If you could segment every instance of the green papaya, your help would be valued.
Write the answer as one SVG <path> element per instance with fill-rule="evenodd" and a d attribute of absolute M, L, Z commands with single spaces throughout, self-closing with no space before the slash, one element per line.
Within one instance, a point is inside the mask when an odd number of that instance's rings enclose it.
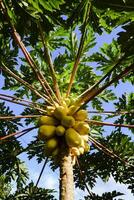
<path fill-rule="evenodd" d="M 46 149 L 51 152 L 55 149 L 57 148 L 58 144 L 58 139 L 54 137 L 49 139 L 46 141 Z"/>
<path fill-rule="evenodd" d="M 73 105 L 69 107 L 68 115 L 71 115 L 76 112 L 77 108 L 78 107 Z"/>
<path fill-rule="evenodd" d="M 55 135 L 55 131 L 56 127 L 55 126 L 43 125 L 39 127 L 38 135 L 39 139 L 43 140 L 46 139 L 53 137 Z"/>
<path fill-rule="evenodd" d="M 57 121 L 54 117 L 46 116 L 41 116 L 38 123 L 40 125 L 38 126 L 45 125 L 58 125 L 58 119 Z"/>
<path fill-rule="evenodd" d="M 88 134 L 90 129 L 89 125 L 85 122 L 81 121 L 80 121 L 76 122 L 76 123 L 73 128 L 77 131 L 78 131 L 80 135 L 84 135 Z"/>
<path fill-rule="evenodd" d="M 70 128 L 66 130 L 65 134 L 65 138 L 66 142 L 69 147 L 76 147 L 81 146 L 82 141 L 81 136 L 77 133 L 79 132 L 77 132 L 72 128 Z"/>
<path fill-rule="evenodd" d="M 62 126 L 60 125 L 56 127 L 56 135 L 61 136 L 63 136 L 65 132 L 65 128 Z"/>
<path fill-rule="evenodd" d="M 79 121 L 85 121 L 83 120 L 87 119 L 88 115 L 87 111 L 82 109 L 78 111 L 74 114 L 75 119 Z"/>
<path fill-rule="evenodd" d="M 59 120 L 62 120 L 63 117 L 67 115 L 67 109 L 66 108 L 62 106 L 57 106 L 59 107 L 55 108 L 53 115 Z"/>
<path fill-rule="evenodd" d="M 75 119 L 71 116 L 64 116 L 62 119 L 61 124 L 66 127 L 69 128 L 73 127 L 75 124 Z"/>

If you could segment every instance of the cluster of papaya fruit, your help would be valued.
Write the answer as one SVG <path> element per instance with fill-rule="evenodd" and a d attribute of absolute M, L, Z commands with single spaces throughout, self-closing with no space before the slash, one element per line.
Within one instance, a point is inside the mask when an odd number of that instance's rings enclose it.
<path fill-rule="evenodd" d="M 46 110 L 47 114 L 43 116 L 41 116 L 38 122 L 39 128 L 38 134 L 38 138 L 44 141 L 45 141 L 45 150 L 48 155 L 53 157 L 59 155 L 60 151 L 60 147 L 64 144 L 68 147 L 70 152 L 72 156 L 72 158 L 80 155 L 85 153 L 83 152 L 85 152 L 89 151 L 88 136 L 90 129 L 89 125 L 85 121 L 87 120 L 88 116 L 88 115 L 87 111 L 82 109 L 77 111 L 73 115 L 72 112 L 75 106 L 68 106 L 66 102 L 62 105 L 57 105 L 56 107 L 50 106 L 48 106 Z"/>

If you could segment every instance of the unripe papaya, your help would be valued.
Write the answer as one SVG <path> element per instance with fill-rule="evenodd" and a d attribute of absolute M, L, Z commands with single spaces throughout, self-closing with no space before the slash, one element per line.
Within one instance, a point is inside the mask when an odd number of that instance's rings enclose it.
<path fill-rule="evenodd" d="M 57 119 L 62 120 L 63 117 L 67 115 L 67 109 L 66 108 L 62 106 L 58 106 L 54 111 L 53 115 L 57 118 Z"/>
<path fill-rule="evenodd" d="M 80 146 L 82 141 L 81 136 L 72 128 L 70 128 L 66 130 L 65 134 L 65 138 L 67 143 L 69 147 L 75 147 Z"/>
<path fill-rule="evenodd" d="M 38 121 L 39 126 L 44 125 L 58 125 L 58 121 L 54 118 L 49 116 L 42 116 L 41 118 L 40 116 L 39 123 Z"/>
<path fill-rule="evenodd" d="M 61 122 L 62 125 L 68 128 L 70 128 L 74 126 L 75 124 L 75 119 L 71 116 L 64 116 Z"/>
<path fill-rule="evenodd" d="M 85 122 L 81 121 L 78 122 L 77 121 L 74 127 L 75 130 L 79 132 L 80 135 L 84 135 L 88 134 L 90 129 L 89 125 Z"/>
<path fill-rule="evenodd" d="M 57 148 L 58 144 L 58 142 L 57 138 L 53 137 L 54 138 L 50 138 L 50 139 L 46 141 L 46 147 L 47 151 L 53 152 L 52 151 Z"/>
<path fill-rule="evenodd" d="M 68 115 L 71 115 L 76 112 L 77 108 L 77 107 L 73 105 L 69 107 L 68 111 Z"/>
<path fill-rule="evenodd" d="M 60 125 L 56 127 L 56 135 L 61 136 L 63 136 L 65 132 L 65 128 L 62 126 Z"/>
<path fill-rule="evenodd" d="M 80 152 L 78 148 L 76 147 L 72 147 L 71 150 L 71 154 L 74 156 L 79 156 L 80 154 Z"/>
<path fill-rule="evenodd" d="M 38 134 L 39 139 L 43 140 L 49 138 L 53 137 L 54 136 L 56 127 L 55 126 L 43 125 L 41 126 L 40 126 Z"/>
<path fill-rule="evenodd" d="M 82 109 L 80 110 L 74 114 L 75 119 L 79 121 L 85 121 L 83 120 L 87 119 L 88 115 L 87 111 Z"/>

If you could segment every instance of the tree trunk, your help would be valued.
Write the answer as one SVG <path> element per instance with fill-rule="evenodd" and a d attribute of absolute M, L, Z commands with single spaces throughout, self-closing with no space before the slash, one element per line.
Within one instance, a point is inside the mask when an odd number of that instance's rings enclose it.
<path fill-rule="evenodd" d="M 71 155 L 70 156 L 68 151 L 65 152 L 63 152 L 61 156 L 60 167 L 60 193 L 59 200 L 74 200 L 74 186 L 73 169 Z"/>

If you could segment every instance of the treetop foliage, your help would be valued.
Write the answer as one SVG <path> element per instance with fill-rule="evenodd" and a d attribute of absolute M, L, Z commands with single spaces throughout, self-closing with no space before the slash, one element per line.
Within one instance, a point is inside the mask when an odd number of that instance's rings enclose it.
<path fill-rule="evenodd" d="M 82 106 L 89 111 L 90 119 L 101 123 L 109 120 L 115 125 L 119 124 L 134 125 L 133 115 L 134 117 L 134 96 L 132 92 L 122 93 L 122 87 L 118 95 L 116 89 L 120 84 L 125 84 L 131 87 L 134 82 L 134 53 L 134 1 L 132 0 L 62 0 L 18 0 L 2 0 L 0 3 L 0 77 L 2 78 L 0 100 L 0 137 L 4 137 L 10 134 L 17 132 L 26 126 L 31 127 L 34 123 L 35 129 L 37 126 L 38 117 L 43 114 L 47 101 L 44 102 L 42 98 L 45 92 L 34 71 L 30 66 L 30 62 L 41 72 L 52 89 L 56 92 L 54 80 L 56 78 L 62 96 L 66 95 L 67 90 L 75 61 L 78 61 L 79 65 L 74 81 L 71 88 L 70 97 L 75 100 L 82 95 L 85 99 L 85 104 Z M 74 172 L 75 185 L 85 191 L 85 183 L 92 189 L 95 185 L 99 176 L 106 183 L 112 176 L 116 182 L 123 183 L 134 193 L 134 162 L 133 155 L 134 149 L 133 138 L 134 128 L 124 129 L 120 126 L 116 126 L 105 134 L 105 130 L 102 126 L 91 123 L 91 138 L 88 140 L 91 145 L 91 150 L 79 158 L 79 166 L 75 165 Z M 42 163 L 47 156 L 43 152 L 43 143 L 35 136 L 32 141 L 27 141 L 26 147 L 19 136 L 14 136 L 0 141 L 0 186 L 5 182 L 5 195 L 2 196 L 2 200 L 15 199 L 15 200 L 36 199 L 54 199 L 55 191 L 41 188 L 36 185 L 32 182 L 28 184 L 29 174 L 24 162 L 21 159 L 21 154 L 25 153 L 29 160 L 36 157 L 38 163 Z M 84 197 L 85 200 L 91 199 L 96 200 L 114 199 L 120 195 L 122 200 L 126 196 L 117 191 L 113 191 L 99 195 L 92 193 Z M 96 50 L 99 36 L 106 32 L 112 38 L 112 33 L 118 26 L 119 30 L 116 40 L 115 37 L 110 44 L 104 43 L 97 52 Z M 18 114 L 22 116 L 37 115 L 37 118 L 15 118 L 12 120 L 3 120 L 6 116 L 15 117 L 16 111 L 11 109 L 7 101 L 24 106 L 24 110 Z M 16 191 L 12 195 L 9 190 L 12 180 L 16 182 Z M 50 158 L 47 162 L 54 171 L 59 166 Z M 114 112 L 105 113 L 105 105 L 112 107 Z M 31 61 L 28 57 L 28 53 L 22 52 L 24 45 L 31 56 Z M 55 77 L 50 67 L 52 61 L 55 72 Z M 88 89 L 94 86 L 95 95 Z M 112 84 L 112 89 L 108 87 Z M 80 167 L 82 170 L 82 175 L 80 172 Z M 98 143 L 94 142 L 93 137 Z M 90 111 L 96 111 L 91 114 Z M 9 91 L 12 96 L 8 95 Z M 24 134 L 29 130 L 25 130 Z"/>

